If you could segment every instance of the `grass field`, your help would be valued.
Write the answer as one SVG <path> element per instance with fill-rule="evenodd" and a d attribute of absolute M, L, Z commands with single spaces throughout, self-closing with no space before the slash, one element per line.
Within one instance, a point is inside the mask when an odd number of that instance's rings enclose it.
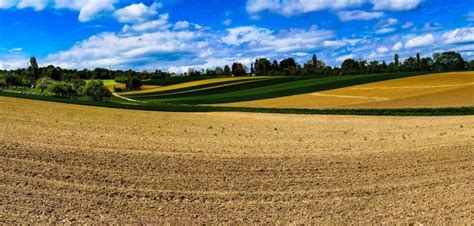
<path fill-rule="evenodd" d="M 374 82 L 412 76 L 416 73 L 401 73 L 397 74 L 369 75 L 343 76 L 319 77 L 296 76 L 290 77 L 252 77 L 250 81 L 248 77 L 239 79 L 246 79 L 246 82 L 232 82 L 225 84 L 218 82 L 203 80 L 197 82 L 183 83 L 176 86 L 168 86 L 159 89 L 125 95 L 130 98 L 152 103 L 157 102 L 175 104 L 209 104 L 239 102 L 288 96 L 333 89 L 350 86 Z M 227 78 L 231 80 L 236 78 Z"/>
<path fill-rule="evenodd" d="M 430 224 L 437 222 L 452 224 L 471 223 L 473 218 L 474 195 L 472 190 L 474 151 L 474 116 L 434 117 L 318 116 L 239 113 L 174 113 L 135 111 L 74 105 L 6 97 L 0 97 L 0 222 L 8 224 L 29 222 L 44 223 L 172 223 L 176 224 L 219 223 L 309 223 L 313 222 L 408 223 Z"/>
<path fill-rule="evenodd" d="M 474 106 L 474 72 L 456 72 L 454 73 L 431 74 L 377 82 L 325 91 L 260 100 L 224 104 L 224 106 L 251 107 L 288 108 L 354 108 L 417 108 L 424 107 L 429 108 Z"/>

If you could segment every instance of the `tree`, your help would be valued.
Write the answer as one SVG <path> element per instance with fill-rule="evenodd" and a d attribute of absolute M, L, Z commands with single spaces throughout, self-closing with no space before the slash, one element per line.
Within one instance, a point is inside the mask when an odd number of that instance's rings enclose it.
<path fill-rule="evenodd" d="M 399 69 L 400 64 L 399 59 L 399 55 L 397 54 L 395 54 L 394 59 L 394 65 L 396 70 L 398 71 Z"/>
<path fill-rule="evenodd" d="M 39 79 L 38 78 L 36 85 L 36 86 L 40 91 L 42 95 L 44 92 L 49 86 L 52 82 L 52 80 L 48 77 L 43 77 Z"/>
<path fill-rule="evenodd" d="M 31 57 L 30 60 L 29 73 L 29 77 L 30 83 L 32 88 L 34 88 L 36 80 L 38 79 L 39 75 L 39 69 L 37 61 L 35 57 Z"/>
<path fill-rule="evenodd" d="M 417 53 L 416 57 L 417 69 L 419 71 L 421 71 L 421 60 L 420 53 Z"/>
<path fill-rule="evenodd" d="M 216 67 L 215 70 L 216 75 L 219 76 L 224 75 L 224 70 L 220 67 Z"/>
<path fill-rule="evenodd" d="M 22 85 L 21 77 L 18 74 L 14 73 L 8 73 L 5 77 L 4 79 L 7 86 L 8 87 L 14 86 L 17 87 Z"/>
<path fill-rule="evenodd" d="M 419 67 L 418 66 L 417 59 L 413 57 L 408 57 L 404 62 L 402 66 L 402 71 L 413 72 L 413 71 L 417 71 Z"/>
<path fill-rule="evenodd" d="M 130 78 L 126 84 L 126 88 L 132 90 L 140 90 L 143 85 L 143 84 L 142 80 L 137 77 L 132 77 L 134 78 Z"/>
<path fill-rule="evenodd" d="M 100 100 L 104 99 L 109 98 L 111 97 L 111 93 L 104 85 L 102 81 L 96 80 L 91 80 L 84 88 L 84 95 L 92 98 L 95 100 Z"/>
<path fill-rule="evenodd" d="M 456 52 L 450 51 L 451 52 L 436 53 L 433 55 L 434 61 L 434 70 L 439 71 L 454 71 L 465 70 L 465 62 L 461 55 L 460 54 Z"/>
<path fill-rule="evenodd" d="M 260 58 L 255 61 L 255 74 L 258 76 L 264 76 L 269 74 L 272 70 L 272 65 L 270 61 L 266 58 Z"/>
<path fill-rule="evenodd" d="M 280 71 L 285 71 L 287 69 L 296 68 L 297 66 L 297 65 L 294 59 L 292 58 L 288 58 L 283 60 L 280 62 Z"/>
<path fill-rule="evenodd" d="M 63 81 L 54 81 L 50 83 L 48 87 L 48 91 L 52 93 L 57 97 L 64 97 L 69 96 L 69 95 L 71 88 L 71 84 L 67 83 Z"/>
<path fill-rule="evenodd" d="M 62 72 L 61 68 L 57 68 L 52 65 L 49 65 L 46 69 L 43 75 L 44 76 L 51 78 L 53 80 L 58 81 L 62 79 Z"/>
<path fill-rule="evenodd" d="M 242 76 L 246 75 L 246 69 L 244 65 L 240 63 L 236 63 L 238 62 L 234 63 L 233 62 L 232 69 L 232 74 L 235 76 Z"/>
<path fill-rule="evenodd" d="M 230 76 L 232 73 L 230 67 L 227 65 L 225 65 L 224 70 L 224 75 L 226 76 Z"/>
<path fill-rule="evenodd" d="M 343 74 L 350 74 L 348 75 L 358 74 L 360 67 L 359 62 L 356 61 L 352 59 L 347 59 L 342 63 L 341 68 L 341 70 Z"/>
<path fill-rule="evenodd" d="M 469 64 L 468 68 L 470 71 L 474 71 L 474 60 L 470 60 L 472 61 L 469 61 L 468 66 Z"/>

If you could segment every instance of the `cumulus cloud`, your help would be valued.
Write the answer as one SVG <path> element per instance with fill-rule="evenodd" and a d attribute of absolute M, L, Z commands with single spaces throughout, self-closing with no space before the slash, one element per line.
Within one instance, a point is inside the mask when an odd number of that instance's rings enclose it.
<path fill-rule="evenodd" d="M 110 12 L 115 10 L 114 5 L 119 0 L 0 0 L 0 9 L 7 9 L 15 7 L 21 9 L 28 8 L 32 8 L 37 11 L 43 10 L 47 7 L 53 6 L 58 9 L 63 8 L 75 10 L 79 11 L 79 15 L 78 19 L 82 22 L 86 22 L 91 20 L 105 12 Z"/>
<path fill-rule="evenodd" d="M 133 4 L 117 10 L 113 13 L 113 15 L 118 21 L 126 23 L 135 23 L 147 21 L 158 13 L 157 11 L 161 6 L 161 4 L 159 3 L 154 2 L 152 5 L 148 6 L 144 5 L 143 3 Z"/>
<path fill-rule="evenodd" d="M 74 1 L 66 0 L 55 0 L 55 8 L 65 8 L 79 11 L 79 15 L 78 19 L 82 22 L 87 22 L 92 20 L 98 16 L 102 14 L 107 12 L 111 12 L 115 10 L 114 4 L 118 2 L 118 0 L 78 0 Z"/>
<path fill-rule="evenodd" d="M 467 43 L 470 42 L 474 42 L 474 27 L 463 27 L 465 28 L 459 28 L 451 31 L 445 32 L 442 36 L 443 41 L 448 44 Z"/>
<path fill-rule="evenodd" d="M 359 7 L 366 3 L 372 4 L 374 10 L 383 10 L 402 11 L 415 9 L 417 7 L 422 3 L 422 0 L 317 0 L 319 1 L 311 0 L 247 0 L 247 11 L 251 14 L 256 14 L 265 11 L 275 12 L 276 13 L 287 16 L 292 16 L 292 15 L 330 9 L 334 10 L 338 10 L 356 7 Z"/>
<path fill-rule="evenodd" d="M 411 48 L 422 47 L 428 46 L 433 44 L 435 40 L 433 35 L 431 34 L 425 34 L 427 35 L 418 36 L 411 39 L 406 42 L 404 46 L 407 48 Z"/>
<path fill-rule="evenodd" d="M 384 16 L 384 13 L 382 12 L 370 12 L 359 10 L 354 10 L 352 11 L 343 11 L 338 13 L 338 16 L 340 20 L 346 22 L 344 21 L 361 20 L 370 20 L 379 18 Z"/>
<path fill-rule="evenodd" d="M 268 29 L 255 27 L 256 26 L 245 26 L 227 29 L 228 34 L 221 39 L 225 44 L 237 46 L 243 45 L 247 45 L 251 47 L 251 51 L 260 50 L 279 52 L 286 52 L 297 51 L 302 49 L 309 50 L 317 48 L 320 43 L 333 37 L 334 37 L 334 32 L 326 30 L 320 30 L 315 27 L 312 27 L 308 29 L 298 29 L 284 30 L 277 32 L 272 31 Z"/>
<path fill-rule="evenodd" d="M 375 33 L 378 34 L 386 34 L 391 33 L 395 31 L 395 28 L 383 28 L 376 30 Z"/>
<path fill-rule="evenodd" d="M 132 26 L 126 25 L 121 29 L 125 32 L 131 31 L 140 32 L 154 30 L 165 30 L 172 26 L 171 25 L 168 20 L 169 18 L 169 14 L 161 14 L 158 19 L 144 22 L 142 23 L 133 24 Z"/>

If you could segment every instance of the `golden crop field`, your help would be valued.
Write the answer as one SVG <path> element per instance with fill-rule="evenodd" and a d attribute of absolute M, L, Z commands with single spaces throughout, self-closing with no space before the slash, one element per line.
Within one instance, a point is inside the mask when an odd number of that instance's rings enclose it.
<path fill-rule="evenodd" d="M 474 202 L 473 182 L 474 178 L 474 116 L 440 117 L 389 117 L 290 115 L 247 113 L 170 113 L 122 110 L 0 97 L 0 205 L 0 223 L 8 224 L 33 222 L 38 223 L 159 223 L 182 224 L 215 223 L 333 223 L 349 222 L 370 223 L 472 223 Z"/>
<path fill-rule="evenodd" d="M 201 80 L 190 82 L 188 82 L 172 85 L 161 87 L 157 87 L 153 89 L 144 89 L 144 90 L 125 92 L 121 94 L 125 95 L 142 94 L 143 94 L 159 92 L 172 90 L 186 88 L 203 85 L 213 84 L 215 83 L 231 81 L 237 81 L 242 80 L 257 79 L 261 77 L 226 77 L 224 78 L 217 78 Z"/>
<path fill-rule="evenodd" d="M 227 106 L 252 107 L 293 108 L 394 108 L 453 107 L 474 106 L 474 72 L 455 72 L 451 73 L 431 74 L 372 83 L 320 92 L 276 98 L 243 102 L 224 104 L 220 104 Z"/>

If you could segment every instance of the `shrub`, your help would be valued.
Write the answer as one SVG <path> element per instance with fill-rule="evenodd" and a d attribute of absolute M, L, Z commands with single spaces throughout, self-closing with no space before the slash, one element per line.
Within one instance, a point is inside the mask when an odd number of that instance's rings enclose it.
<path fill-rule="evenodd" d="M 72 87 L 74 91 L 74 95 L 82 95 L 83 93 L 84 88 L 86 84 L 86 82 L 84 80 L 80 79 L 72 79 L 71 82 Z"/>
<path fill-rule="evenodd" d="M 132 77 L 134 78 L 128 79 L 130 80 L 126 83 L 127 89 L 134 90 L 140 90 L 143 85 L 142 80 L 137 77 Z"/>
<path fill-rule="evenodd" d="M 15 87 L 23 85 L 21 77 L 19 75 L 12 73 L 10 73 L 5 76 L 5 80 L 7 87 L 15 86 Z"/>
<path fill-rule="evenodd" d="M 52 81 L 48 87 L 48 91 L 52 93 L 57 97 L 64 97 L 69 96 L 70 89 L 71 85 L 65 82 L 61 81 Z"/>
<path fill-rule="evenodd" d="M 84 88 L 84 95 L 92 98 L 95 100 L 101 100 L 105 98 L 109 98 L 111 97 L 111 93 L 104 85 L 102 81 L 95 80 L 91 80 Z"/>
<path fill-rule="evenodd" d="M 36 88 L 40 90 L 41 94 L 45 93 L 44 92 L 49 86 L 52 82 L 52 81 L 53 80 L 48 77 L 43 77 L 39 79 L 38 79 L 36 84 Z"/>

